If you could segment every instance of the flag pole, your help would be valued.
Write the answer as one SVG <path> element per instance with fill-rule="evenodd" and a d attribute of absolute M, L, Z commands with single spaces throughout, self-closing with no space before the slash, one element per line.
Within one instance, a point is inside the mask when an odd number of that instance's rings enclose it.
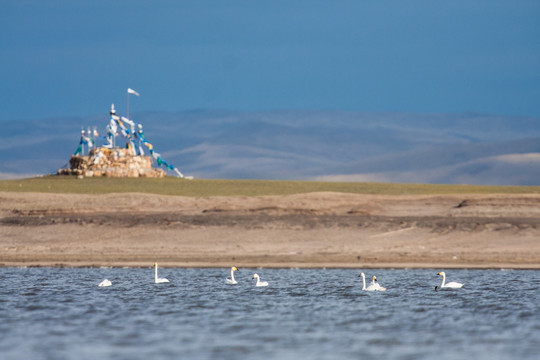
<path fill-rule="evenodd" d="M 129 97 L 130 93 L 128 88 L 127 95 L 127 113 L 126 115 L 129 120 Z"/>
<path fill-rule="evenodd" d="M 135 96 L 140 96 L 140 94 L 136 91 L 130 88 L 128 88 L 127 91 L 127 115 L 126 113 L 128 120 L 129 118 L 129 95 L 132 94 L 137 95 Z"/>

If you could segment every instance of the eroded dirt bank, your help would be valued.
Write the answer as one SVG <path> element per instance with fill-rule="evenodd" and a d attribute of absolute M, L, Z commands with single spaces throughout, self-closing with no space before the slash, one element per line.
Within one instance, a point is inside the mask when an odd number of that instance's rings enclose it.
<path fill-rule="evenodd" d="M 0 265 L 87 266 L 147 266 L 158 260 L 162 266 L 327 267 L 425 267 L 540 268 L 540 195 L 375 196 L 334 193 L 317 193 L 285 196 L 193 198 L 138 194 L 87 195 L 20 193 L 0 193 Z"/>

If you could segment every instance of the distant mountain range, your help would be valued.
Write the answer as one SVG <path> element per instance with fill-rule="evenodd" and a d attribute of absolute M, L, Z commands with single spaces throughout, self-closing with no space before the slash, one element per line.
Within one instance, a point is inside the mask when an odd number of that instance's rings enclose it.
<path fill-rule="evenodd" d="M 523 185 L 540 185 L 540 118 L 497 116 L 470 113 L 462 114 L 450 114 L 366 113 L 337 111 L 277 111 L 253 112 L 214 111 L 199 110 L 176 113 L 135 113 L 134 120 L 143 124 L 146 137 L 167 162 L 174 164 L 185 174 L 199 178 L 328 180 L 333 181 L 357 181 Z M 66 164 L 78 145 L 81 127 L 95 126 L 102 134 L 109 119 L 107 111 L 102 117 L 61 118 L 0 123 L 0 178 L 16 178 L 53 173 Z"/>

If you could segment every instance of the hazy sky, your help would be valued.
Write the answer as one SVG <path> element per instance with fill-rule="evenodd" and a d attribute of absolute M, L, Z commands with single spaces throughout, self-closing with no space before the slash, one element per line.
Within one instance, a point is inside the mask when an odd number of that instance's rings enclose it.
<path fill-rule="evenodd" d="M 540 116 L 540 1 L 498 0 L 405 1 L 401 0 L 302 1 L 250 0 L 189 1 L 109 0 L 76 1 L 70 0 L 51 1 L 0 0 L 0 121 L 58 116 L 83 116 L 107 113 L 111 102 L 115 102 L 121 112 L 125 113 L 126 89 L 130 87 L 142 93 L 140 98 L 131 98 L 131 111 L 178 111 L 203 108 L 241 110 L 296 109 L 334 109 L 368 111 L 399 111 L 429 113 L 453 113 L 469 111 L 497 114 Z"/>

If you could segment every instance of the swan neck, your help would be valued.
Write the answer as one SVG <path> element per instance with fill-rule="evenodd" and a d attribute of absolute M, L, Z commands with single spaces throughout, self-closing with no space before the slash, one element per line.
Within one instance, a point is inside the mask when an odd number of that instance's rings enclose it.
<path fill-rule="evenodd" d="M 445 286 L 445 274 L 442 274 L 443 280 L 442 278 L 441 288 Z"/>
<path fill-rule="evenodd" d="M 234 283 L 235 279 L 234 276 L 234 272 L 232 268 L 231 271 L 231 279 Z"/>
<path fill-rule="evenodd" d="M 157 281 L 158 277 L 158 273 L 157 266 L 155 266 L 155 281 Z"/>
<path fill-rule="evenodd" d="M 364 274 L 362 274 L 362 278 L 363 284 L 362 290 L 365 290 L 366 289 L 366 285 L 365 278 Z"/>

